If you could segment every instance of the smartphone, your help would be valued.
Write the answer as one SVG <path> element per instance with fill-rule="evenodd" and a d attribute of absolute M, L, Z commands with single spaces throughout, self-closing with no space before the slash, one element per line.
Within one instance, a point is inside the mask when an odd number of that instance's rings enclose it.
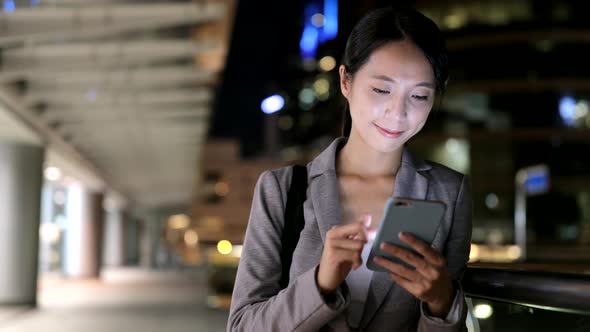
<path fill-rule="evenodd" d="M 398 234 L 401 232 L 406 232 L 430 244 L 434 241 L 434 237 L 443 217 L 446 207 L 443 202 L 400 198 L 389 198 L 385 206 L 383 215 L 366 264 L 368 269 L 380 272 L 389 272 L 374 262 L 373 258 L 377 256 L 382 256 L 394 262 L 402 264 L 413 269 L 414 267 L 404 262 L 398 258 L 381 251 L 380 246 L 382 242 L 385 242 L 405 248 L 417 254 L 409 245 L 399 239 Z"/>

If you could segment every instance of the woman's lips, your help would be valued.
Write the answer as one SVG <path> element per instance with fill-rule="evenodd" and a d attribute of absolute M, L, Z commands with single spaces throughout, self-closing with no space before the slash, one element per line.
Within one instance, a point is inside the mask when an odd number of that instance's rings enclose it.
<path fill-rule="evenodd" d="M 401 131 L 391 131 L 383 128 L 375 124 L 374 124 L 378 131 L 384 136 L 392 139 L 400 137 L 403 132 Z"/>

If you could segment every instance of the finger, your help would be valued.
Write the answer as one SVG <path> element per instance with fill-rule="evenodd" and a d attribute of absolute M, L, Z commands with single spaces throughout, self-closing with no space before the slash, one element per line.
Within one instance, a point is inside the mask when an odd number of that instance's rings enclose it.
<path fill-rule="evenodd" d="M 357 251 L 360 253 L 366 243 L 365 241 L 348 239 L 335 238 L 330 240 L 330 246 L 335 248 L 349 250 L 353 251 Z"/>
<path fill-rule="evenodd" d="M 442 277 L 443 272 L 439 270 L 441 267 L 438 268 L 435 267 L 431 265 L 428 265 L 428 267 L 424 269 L 419 271 L 425 278 L 427 280 L 433 281 L 437 280 Z M 446 267 L 442 267 L 443 268 L 441 269 L 446 269 Z"/>
<path fill-rule="evenodd" d="M 360 239 L 366 239 L 365 229 L 362 222 L 358 222 L 350 224 L 334 226 L 329 232 L 329 237 L 334 238 L 346 238 L 349 236 L 353 236 L 358 235 Z"/>
<path fill-rule="evenodd" d="M 433 265 L 437 266 L 441 266 L 445 265 L 444 260 L 440 254 L 429 245 L 425 242 L 419 239 L 408 233 L 402 232 L 399 235 L 400 240 L 401 240 L 409 245 L 420 254 L 422 255 L 427 262 Z"/>
<path fill-rule="evenodd" d="M 390 244 L 383 242 L 380 246 L 381 250 L 386 253 L 399 258 L 406 263 L 413 266 L 417 269 L 425 269 L 428 267 L 428 263 L 421 257 L 410 251 L 401 247 Z"/>
<path fill-rule="evenodd" d="M 397 257 L 406 263 L 416 268 L 416 271 L 425 278 L 431 280 L 437 280 L 440 276 L 441 272 L 434 266 L 430 264 L 420 256 L 406 249 L 390 244 L 383 242 L 380 247 L 382 251 L 391 255 Z"/>
<path fill-rule="evenodd" d="M 333 262 L 339 265 L 346 264 L 344 265 L 349 265 L 352 269 L 356 269 L 362 265 L 363 261 L 359 252 L 349 250 L 341 249 L 336 251 L 332 257 Z"/>
<path fill-rule="evenodd" d="M 417 298 L 420 299 L 419 294 L 420 296 L 419 288 L 416 284 L 401 277 L 393 273 L 389 273 L 389 275 L 390 279 L 413 295 Z"/>
<path fill-rule="evenodd" d="M 368 240 L 367 233 L 365 229 L 363 227 L 363 230 L 361 232 L 354 236 L 354 239 L 357 240 L 365 242 L 369 241 Z"/>
<path fill-rule="evenodd" d="M 391 261 L 382 257 L 378 256 L 374 258 L 375 263 L 379 265 L 389 271 L 409 281 L 416 282 L 422 279 L 421 275 L 416 271 L 397 263 Z"/>
<path fill-rule="evenodd" d="M 363 261 L 361 257 L 359 256 L 355 258 L 353 262 L 353 266 L 352 269 L 355 270 L 362 266 L 363 265 Z"/>
<path fill-rule="evenodd" d="M 354 235 L 351 235 L 347 236 L 347 239 L 357 240 L 367 242 L 368 240 L 367 232 L 365 231 L 363 231 Z"/>

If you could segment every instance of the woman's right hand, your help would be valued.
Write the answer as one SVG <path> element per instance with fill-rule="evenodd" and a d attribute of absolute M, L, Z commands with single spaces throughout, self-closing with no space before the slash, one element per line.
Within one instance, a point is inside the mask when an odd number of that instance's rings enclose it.
<path fill-rule="evenodd" d="M 329 294 L 334 292 L 341 284 L 345 279 L 351 270 L 355 270 L 363 264 L 361 254 L 364 246 L 367 242 L 367 237 L 366 230 L 371 223 L 370 215 L 363 215 L 359 221 L 351 224 L 333 226 L 326 234 L 326 238 L 322 255 L 317 275 L 317 283 L 322 294 Z"/>

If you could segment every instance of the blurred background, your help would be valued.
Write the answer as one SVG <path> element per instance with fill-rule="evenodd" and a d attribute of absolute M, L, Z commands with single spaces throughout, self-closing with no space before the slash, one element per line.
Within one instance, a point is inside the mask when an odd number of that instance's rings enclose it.
<path fill-rule="evenodd" d="M 409 143 L 409 148 L 426 159 L 437 161 L 472 177 L 474 212 L 470 272 L 485 269 L 525 271 L 550 276 L 578 295 L 590 298 L 590 64 L 589 1 L 491 0 L 342 1 L 334 0 L 271 1 L 203 0 L 197 1 L 125 0 L 0 0 L 0 305 L 0 331 L 224 331 L 255 183 L 263 170 L 310 161 L 341 133 L 343 102 L 339 89 L 337 71 L 348 34 L 357 20 L 371 9 L 394 4 L 412 5 L 434 20 L 446 35 L 452 73 L 447 91 L 421 133 Z M 568 295 L 557 292 L 542 305 L 512 298 L 520 293 L 508 291 L 503 299 L 486 296 L 467 280 L 471 307 L 468 325 L 472 331 L 590 331 L 588 305 L 565 307 L 554 301 Z"/>

